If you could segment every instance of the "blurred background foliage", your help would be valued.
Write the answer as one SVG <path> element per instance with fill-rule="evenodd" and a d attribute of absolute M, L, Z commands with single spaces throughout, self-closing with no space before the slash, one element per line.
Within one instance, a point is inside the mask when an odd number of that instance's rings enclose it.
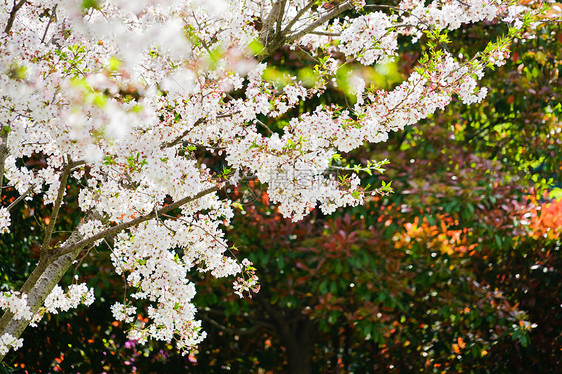
<path fill-rule="evenodd" d="M 544 22 L 512 44 L 513 54 L 505 66 L 488 72 L 481 84 L 489 88 L 488 97 L 480 104 L 466 106 L 456 102 L 417 125 L 391 135 L 390 140 L 344 156 L 358 163 L 388 158 L 390 162 L 384 175 L 364 175 L 365 182 L 375 186 L 391 181 L 395 193 L 370 198 L 364 206 L 341 210 L 328 218 L 315 210 L 305 221 L 296 224 L 280 216 L 259 184 L 251 181 L 244 189 L 227 192 L 229 197 L 257 196 L 257 201 L 242 206 L 227 233 L 237 258 L 249 258 L 257 266 L 262 288 L 251 300 L 238 298 L 231 290 L 231 280 L 217 280 L 198 273 L 192 275 L 198 286 L 197 304 L 208 336 L 197 352 L 183 357 L 175 353 L 170 344 L 155 341 L 143 346 L 127 340 L 123 325 L 112 321 L 110 304 L 122 298 L 124 283 L 113 271 L 109 257 L 110 241 L 85 253 L 65 282 L 86 281 L 96 288 L 96 302 L 87 310 L 80 308 L 68 314 L 47 316 L 38 328 L 26 330 L 24 347 L 7 355 L 2 371 L 17 373 L 161 373 L 276 372 L 305 373 L 411 373 L 418 372 L 509 373 L 552 372 L 562 365 L 562 296 L 561 283 L 562 187 L 561 178 L 562 156 L 562 40 L 561 23 Z M 14 232 L 0 237 L 0 271 L 3 289 L 21 286 L 37 258 L 40 238 L 49 210 L 34 199 L 21 205 L 12 216 Z M 380 89 L 390 89 L 408 76 L 424 47 L 414 47 L 404 38 L 399 58 L 392 64 L 368 68 L 352 65 L 341 71 L 323 102 L 310 101 L 267 125 L 279 132 L 289 118 L 328 102 L 350 107 L 354 99 L 345 91 L 351 70 Z M 507 31 L 498 23 L 482 23 L 451 33 L 450 53 L 471 56 L 484 42 Z M 304 82 L 313 74 L 311 57 L 302 51 L 283 49 L 269 58 L 270 68 L 268 78 L 282 83 L 284 71 L 298 74 Z M 70 192 L 54 242 L 66 239 L 68 229 L 81 219 Z M 221 167 L 213 154 L 199 151 L 207 164 Z M 8 203 L 18 196 L 9 188 L 2 190 L 2 200 Z M 28 160 L 28 167 L 41 167 L 41 154 Z"/>

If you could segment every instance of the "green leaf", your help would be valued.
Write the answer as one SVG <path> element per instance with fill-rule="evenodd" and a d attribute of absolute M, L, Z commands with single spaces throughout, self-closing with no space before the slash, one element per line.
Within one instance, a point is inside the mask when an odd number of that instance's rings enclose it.
<path fill-rule="evenodd" d="M 85 10 L 87 10 L 91 8 L 98 9 L 100 9 L 100 6 L 98 1 L 96 0 L 83 0 L 82 3 L 82 8 Z"/>
<path fill-rule="evenodd" d="M 257 56 L 261 54 L 265 51 L 265 46 L 257 39 L 255 40 L 254 40 L 248 45 L 248 49 L 253 53 L 253 55 Z"/>

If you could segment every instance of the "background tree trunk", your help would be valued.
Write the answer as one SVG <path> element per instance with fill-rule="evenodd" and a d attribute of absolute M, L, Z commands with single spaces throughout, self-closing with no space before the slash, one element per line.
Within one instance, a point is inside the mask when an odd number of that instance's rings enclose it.
<path fill-rule="evenodd" d="M 314 345 L 313 344 L 312 333 L 314 330 L 314 322 L 305 317 L 303 317 L 291 325 L 285 325 L 281 334 L 284 345 L 286 349 L 287 363 L 287 372 L 290 374 L 310 374 L 312 371 L 312 358 Z"/>
<path fill-rule="evenodd" d="M 310 374 L 312 371 L 312 355 L 313 347 L 310 340 L 300 340 L 296 339 L 289 342 L 285 342 L 287 361 L 287 372 L 290 374 Z"/>

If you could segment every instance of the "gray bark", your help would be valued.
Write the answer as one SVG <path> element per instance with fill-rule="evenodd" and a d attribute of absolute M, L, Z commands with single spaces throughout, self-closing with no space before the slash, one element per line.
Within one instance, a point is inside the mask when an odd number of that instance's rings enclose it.
<path fill-rule="evenodd" d="M 32 313 L 36 313 L 55 286 L 58 284 L 79 254 L 82 249 L 76 249 L 75 251 L 62 255 L 55 255 L 40 261 L 19 292 L 27 294 L 27 302 Z M 0 336 L 6 333 L 11 334 L 14 338 L 19 338 L 31 321 L 23 319 L 15 319 L 14 313 L 7 310 L 0 319 Z M 74 244 L 81 239 L 81 235 L 76 230 L 66 242 L 63 248 Z M 4 359 L 5 355 L 0 354 L 0 362 Z"/>

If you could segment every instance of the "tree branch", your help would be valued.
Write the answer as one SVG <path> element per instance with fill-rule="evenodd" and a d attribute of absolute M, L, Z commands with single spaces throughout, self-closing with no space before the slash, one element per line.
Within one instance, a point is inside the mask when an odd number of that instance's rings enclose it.
<path fill-rule="evenodd" d="M 311 31 L 310 34 L 325 36 L 333 36 L 331 37 L 341 36 L 341 34 L 339 33 L 324 32 L 320 31 Z"/>
<path fill-rule="evenodd" d="M 156 217 L 155 211 L 151 211 L 150 213 L 136 218 L 132 220 L 109 228 L 86 239 L 84 239 L 68 246 L 63 246 L 60 250 L 56 252 L 56 256 L 60 256 L 80 250 L 86 246 L 92 244 L 98 240 L 114 235 L 124 230 L 138 225 Z M 190 202 L 196 200 L 219 190 L 220 186 L 214 186 L 204 190 L 193 196 L 183 198 L 158 210 L 158 215 L 161 216 Z"/>
<path fill-rule="evenodd" d="M 285 12 L 285 7 L 288 0 L 279 0 L 274 3 L 270 12 L 263 25 L 262 31 L 260 34 L 260 40 L 264 46 L 265 52 L 261 53 L 258 59 L 262 61 L 270 55 L 274 51 L 281 47 L 285 42 L 286 38 L 284 32 L 281 31 L 282 22 Z M 275 30 L 272 29 L 275 22 Z M 273 37 L 269 36 L 273 33 Z"/>
<path fill-rule="evenodd" d="M 32 185 L 22 194 L 14 201 L 8 206 L 7 210 L 9 211 L 22 200 L 26 197 L 29 192 L 32 191 L 33 187 L 33 185 Z"/>
<path fill-rule="evenodd" d="M 14 5 L 11 11 L 9 16 L 8 21 L 4 30 L 5 33 L 8 34 L 13 26 L 13 22 L 15 21 L 16 13 L 26 4 L 27 0 L 20 0 L 17 4 L 14 0 Z"/>
<path fill-rule="evenodd" d="M 285 9 L 287 1 L 288 0 L 279 0 L 280 4 L 278 7 L 276 19 L 276 28 L 275 35 L 280 35 L 281 33 L 281 27 L 283 19 L 285 13 Z"/>
<path fill-rule="evenodd" d="M 56 20 L 56 9 L 58 5 L 59 4 L 55 4 L 53 8 L 51 10 L 48 23 L 45 29 L 43 36 L 41 40 L 41 44 L 42 42 L 43 44 L 45 39 L 50 26 L 53 20 Z"/>
<path fill-rule="evenodd" d="M 283 31 L 283 34 L 290 32 L 290 28 L 303 16 L 305 12 L 309 10 L 316 2 L 316 0 L 310 0 L 297 14 L 288 24 Z"/>
<path fill-rule="evenodd" d="M 180 135 L 173 140 L 172 141 L 163 143 L 159 148 L 164 149 L 172 147 L 182 142 L 182 139 L 189 134 L 189 132 L 193 130 L 193 128 L 203 123 L 206 120 L 203 118 L 199 118 L 193 125 L 192 127 L 186 130 Z M 234 111 L 234 112 L 226 114 L 221 114 L 216 116 L 217 119 L 225 118 L 230 117 L 240 112 L 241 111 Z M 218 150 L 218 147 L 214 147 L 217 148 Z"/>
<path fill-rule="evenodd" d="M 265 124 L 260 120 L 257 118 L 255 118 L 256 123 L 258 123 L 261 127 L 265 129 L 269 135 L 273 135 L 274 132 Z"/>
<path fill-rule="evenodd" d="M 315 21 L 304 29 L 300 31 L 294 33 L 287 36 L 287 41 L 292 41 L 297 39 L 313 31 L 318 27 L 323 24 L 336 17 L 345 11 L 352 8 L 353 6 L 352 2 L 349 0 L 348 1 L 341 3 L 337 5 L 328 12 Z"/>
<path fill-rule="evenodd" d="M 4 129 L 0 129 L 1 133 L 1 141 L 2 141 L 0 145 L 0 191 L 3 185 L 3 184 L 5 168 L 5 161 L 8 155 L 9 151 L 7 144 L 8 131 Z"/>
<path fill-rule="evenodd" d="M 40 259 L 38 264 L 24 284 L 20 292 L 27 295 L 27 304 L 33 314 L 35 313 L 43 303 L 54 287 L 62 278 L 78 255 L 78 252 L 74 252 L 52 259 L 42 260 Z M 8 310 L 6 310 L 0 319 L 0 335 L 7 333 L 16 338 L 20 337 L 22 333 L 31 321 L 26 319 L 15 319 L 15 314 Z M 71 235 L 67 242 L 73 243 L 81 239 L 81 234 L 76 230 Z M 0 352 L 0 362 L 3 360 L 6 354 Z M 90 215 L 85 218 L 88 219 Z"/>
<path fill-rule="evenodd" d="M 192 146 L 202 148 L 216 150 L 225 150 L 226 148 L 227 147 L 222 147 L 207 145 L 193 142 L 189 141 L 185 141 L 185 143 Z"/>
<path fill-rule="evenodd" d="M 47 229 L 40 249 L 40 257 L 46 258 L 48 250 L 56 222 L 58 217 L 58 213 L 60 209 L 64 197 L 64 193 L 66 189 L 68 178 L 73 167 L 86 162 L 82 161 L 73 163 L 70 159 L 63 169 L 60 179 L 60 183 L 56 199 L 54 203 Z"/>
<path fill-rule="evenodd" d="M 251 334 L 258 330 L 262 326 L 259 324 L 254 324 L 251 328 L 247 329 L 243 328 L 235 329 L 237 328 L 230 328 L 223 325 L 209 317 L 199 312 L 199 317 L 205 321 L 218 328 L 221 330 L 233 335 L 246 335 Z"/>
<path fill-rule="evenodd" d="M 182 142 L 182 139 L 189 134 L 190 131 L 195 127 L 199 125 L 204 122 L 204 118 L 200 118 L 194 123 L 193 127 L 186 130 L 180 135 L 170 142 L 163 143 L 159 148 L 164 149 L 172 147 Z"/>
<path fill-rule="evenodd" d="M 277 1 L 273 3 L 272 8 L 270 12 L 266 18 L 263 21 L 262 31 L 260 36 L 260 40 L 263 42 L 264 46 L 267 46 L 269 39 L 270 34 L 274 21 L 275 21 L 279 5 L 279 1 Z"/>
<path fill-rule="evenodd" d="M 269 328 L 276 328 L 274 324 L 270 321 L 258 318 L 248 315 L 248 313 L 244 313 L 241 317 L 246 318 L 253 322 L 251 323 L 256 323 Z M 198 311 L 198 313 L 203 312 L 208 314 L 212 314 L 217 315 L 223 317 L 227 317 L 227 314 L 222 310 L 213 309 L 208 307 L 206 307 Z"/>

